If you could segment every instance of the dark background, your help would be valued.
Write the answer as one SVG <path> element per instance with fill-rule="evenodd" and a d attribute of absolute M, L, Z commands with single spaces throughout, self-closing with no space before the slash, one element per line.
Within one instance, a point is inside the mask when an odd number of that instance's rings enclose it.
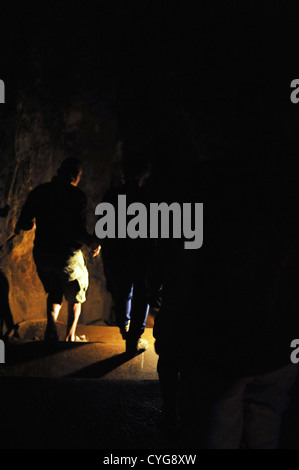
<path fill-rule="evenodd" d="M 88 227 L 94 230 L 94 209 L 115 177 L 122 157 L 121 148 L 131 151 L 139 151 L 153 163 L 151 185 L 154 200 L 198 200 L 198 182 L 202 161 L 232 161 L 232 169 L 248 165 L 264 175 L 268 172 L 279 174 L 286 185 L 290 178 L 295 184 L 298 141 L 298 109 L 290 100 L 290 83 L 296 76 L 298 7 L 277 1 L 265 2 L 253 5 L 249 2 L 174 1 L 104 2 L 31 2 L 13 1 L 2 5 L 0 77 L 6 84 L 6 103 L 0 107 L 0 206 L 11 205 L 8 217 L 1 220 L 1 243 L 11 236 L 22 205 L 30 189 L 50 179 L 65 156 L 78 156 L 85 162 L 85 171 L 81 186 L 89 198 Z M 44 295 L 36 274 L 31 252 L 33 234 L 26 234 L 5 246 L 1 253 L 1 266 L 10 286 L 11 307 L 15 321 L 44 317 Z M 83 322 L 110 322 L 113 305 L 107 289 L 101 259 L 96 259 L 90 266 L 91 281 L 88 299 L 81 318 Z M 214 196 L 221 199 L 223 189 L 219 187 Z M 33 289 L 28 292 L 28 282 L 32 283 Z"/>
<path fill-rule="evenodd" d="M 229 161 L 240 169 L 244 162 L 262 174 L 281 173 L 283 181 L 294 180 L 298 145 L 298 109 L 290 100 L 290 83 L 296 76 L 298 7 L 277 1 L 265 2 L 253 5 L 249 2 L 174 1 L 104 2 L 31 2 L 13 1 L 2 5 L 0 77 L 6 84 L 6 103 L 0 107 L 0 206 L 10 205 L 9 217 L 1 219 L 1 243 L 11 236 L 22 205 L 30 189 L 50 179 L 65 156 L 77 156 L 85 162 L 85 171 L 81 186 L 89 198 L 88 228 L 92 231 L 95 224 L 94 209 L 116 177 L 122 155 L 121 148 L 125 148 L 128 154 L 137 150 L 152 162 L 151 189 L 155 200 L 198 200 L 198 182 L 201 162 L 216 160 Z M 44 317 L 44 294 L 36 274 L 31 252 L 33 234 L 26 234 L 6 246 L 1 253 L 1 266 L 10 286 L 11 306 L 15 321 Z M 88 301 L 84 306 L 81 321 L 109 323 L 113 306 L 106 285 L 101 258 L 89 265 L 91 279 Z M 220 186 L 215 197 L 222 198 Z M 33 289 L 28 293 L 28 282 L 32 283 Z"/>
<path fill-rule="evenodd" d="M 198 186 L 203 162 L 230 162 L 230 183 L 239 177 L 241 168 L 248 168 L 263 176 L 272 174 L 281 191 L 290 184 L 296 187 L 297 175 L 299 107 L 290 102 L 290 84 L 298 72 L 298 7 L 285 2 L 216 2 L 210 1 L 180 1 L 98 2 L 37 2 L 12 1 L 1 4 L 0 77 L 6 84 L 6 104 L 0 106 L 0 208 L 9 203 L 10 211 L 6 219 L 1 219 L 1 245 L 11 234 L 22 205 L 30 189 L 51 178 L 65 156 L 79 156 L 85 163 L 85 175 L 81 185 L 89 199 L 89 230 L 94 228 L 94 209 L 114 178 L 121 159 L 121 142 L 128 152 L 138 150 L 153 163 L 151 186 L 155 198 L 162 200 L 178 199 L 185 202 L 198 197 Z M 14 321 L 45 317 L 44 294 L 36 274 L 31 252 L 33 235 L 26 234 L 6 246 L 1 253 L 1 269 L 9 294 L 10 306 Z M 83 322 L 110 322 L 112 303 L 106 287 L 101 258 L 89 266 L 91 281 L 88 298 L 81 318 Z M 222 201 L 225 185 L 217 187 L 212 176 L 205 179 L 206 188 L 214 184 L 214 200 Z M 251 187 L 252 194 L 258 199 L 258 193 Z M 195 318 L 189 315 L 187 319 L 190 324 Z"/>

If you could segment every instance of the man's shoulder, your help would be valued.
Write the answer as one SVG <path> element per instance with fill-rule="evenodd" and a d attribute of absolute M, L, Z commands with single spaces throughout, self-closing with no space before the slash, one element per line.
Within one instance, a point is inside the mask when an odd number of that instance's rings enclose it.
<path fill-rule="evenodd" d="M 63 193 L 66 197 L 70 197 L 77 200 L 86 200 L 86 194 L 78 187 L 71 184 L 63 184 L 60 182 L 55 178 L 53 178 L 53 179 L 50 183 L 46 183 L 40 187 L 45 186 L 45 192 L 48 189 L 47 184 L 49 184 L 49 190 L 54 191 L 58 191 L 56 192 Z"/>
<path fill-rule="evenodd" d="M 56 192 L 63 192 L 67 191 L 74 199 L 81 200 L 86 200 L 86 194 L 79 188 L 71 185 L 67 186 L 62 186 L 56 185 L 54 181 L 50 181 L 50 182 L 43 183 L 35 187 L 31 192 L 31 196 L 34 197 L 41 197 L 44 195 L 52 194 Z"/>

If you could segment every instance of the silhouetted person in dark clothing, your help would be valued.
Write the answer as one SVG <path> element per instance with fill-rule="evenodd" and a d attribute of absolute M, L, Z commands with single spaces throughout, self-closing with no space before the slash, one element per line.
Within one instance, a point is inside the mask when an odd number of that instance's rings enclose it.
<path fill-rule="evenodd" d="M 153 247 L 153 241 L 149 239 L 132 239 L 128 238 L 106 238 L 101 240 L 102 254 L 108 287 L 112 294 L 114 300 L 116 313 L 116 321 L 122 335 L 126 342 L 126 350 L 130 353 L 147 349 L 147 341 L 141 338 L 145 328 L 147 315 L 149 310 L 148 297 L 147 275 L 151 259 Z M 148 206 L 149 198 L 146 190 L 143 185 L 149 174 L 149 167 L 140 154 L 128 156 L 124 166 L 124 174 L 125 182 L 119 186 L 115 187 L 108 191 L 104 197 L 103 202 L 109 202 L 117 209 L 118 195 L 126 195 L 127 206 L 134 202 L 140 202 Z"/>
<path fill-rule="evenodd" d="M 86 264 L 81 248 L 83 244 L 93 249 L 93 237 L 86 231 L 86 214 L 87 200 L 86 196 L 77 186 L 81 178 L 82 170 L 80 161 L 74 158 L 67 158 L 62 163 L 55 177 L 49 182 L 38 186 L 30 193 L 25 203 L 16 226 L 16 231 L 33 229 L 36 223 L 36 229 L 33 253 L 39 277 L 47 294 L 47 326 L 45 334 L 45 340 L 58 341 L 56 323 L 61 307 L 64 295 L 68 303 L 68 320 L 66 336 L 66 341 L 85 341 L 86 337 L 78 337 L 75 333 L 81 310 L 81 304 L 85 301 L 89 282 Z M 93 251 L 93 257 L 99 253 L 99 247 Z"/>
<path fill-rule="evenodd" d="M 298 367 L 290 361 L 292 339 L 297 337 L 299 325 L 298 189 L 291 177 L 292 171 L 258 162 L 246 162 L 210 161 L 200 165 L 192 195 L 204 204 L 204 242 L 200 250 L 185 250 L 181 244 L 169 242 L 160 267 L 163 277 L 163 297 L 161 310 L 156 318 L 154 333 L 159 360 L 158 369 L 168 423 L 175 422 L 179 411 L 185 442 L 191 448 L 242 448 L 269 449 L 278 448 L 281 418 L 288 404 L 288 394 L 297 376 Z"/>

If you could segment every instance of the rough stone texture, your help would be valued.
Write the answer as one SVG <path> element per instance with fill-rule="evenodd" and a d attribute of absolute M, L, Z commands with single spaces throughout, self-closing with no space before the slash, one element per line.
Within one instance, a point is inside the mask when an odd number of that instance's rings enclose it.
<path fill-rule="evenodd" d="M 37 53 L 34 43 L 22 31 L 18 31 L 19 40 L 24 39 L 27 57 L 23 64 L 23 72 L 30 70 L 33 76 L 23 82 L 17 81 L 9 83 L 11 89 L 15 88 L 13 98 L 8 95 L 8 102 L 0 111 L 1 136 L 0 183 L 0 208 L 9 203 L 10 209 L 7 218 L 0 218 L 0 245 L 4 245 L 0 253 L 1 269 L 9 284 L 9 302 L 14 322 L 45 317 L 45 294 L 38 278 L 32 256 L 34 232 L 23 233 L 7 243 L 12 234 L 22 206 L 30 190 L 53 177 L 62 160 L 67 156 L 78 156 L 84 163 L 85 170 L 80 186 L 88 197 L 88 230 L 92 233 L 95 223 L 94 210 L 110 183 L 112 172 L 119 158 L 115 112 L 113 108 L 113 98 L 109 89 L 92 88 L 90 84 L 83 85 L 76 90 L 71 88 L 66 77 L 56 81 L 56 92 L 51 93 L 48 82 L 41 80 L 43 56 Z M 110 295 L 106 290 L 106 284 L 101 257 L 88 261 L 90 276 L 90 285 L 87 301 L 84 306 L 81 318 L 85 323 L 97 321 L 109 323 L 112 303 Z M 12 50 L 10 68 L 20 52 Z M 60 316 L 65 317 L 65 307 Z"/>
<path fill-rule="evenodd" d="M 294 106 L 287 107 L 289 82 L 285 84 L 286 95 L 274 98 L 280 89 L 279 70 L 293 70 L 284 50 L 295 51 L 292 36 L 297 27 L 294 15 L 277 8 L 255 7 L 249 3 L 240 9 L 224 4 L 216 8 L 213 2 L 196 2 L 188 8 L 174 4 L 165 9 L 147 1 L 116 7 L 113 1 L 102 5 L 100 11 L 88 8 L 80 1 L 64 2 L 57 5 L 34 2 L 30 5 L 14 0 L 5 6 L 7 19 L 1 29 L 3 39 L 0 43 L 1 62 L 0 77 L 6 83 L 6 104 L 0 108 L 0 208 L 9 202 L 11 209 L 7 219 L 0 219 L 0 245 L 10 236 L 21 207 L 30 189 L 51 178 L 64 155 L 77 155 L 86 162 L 86 172 L 81 187 L 89 196 L 89 230 L 94 228 L 93 213 L 111 179 L 111 172 L 118 160 L 119 142 L 124 140 L 127 146 L 140 148 L 150 155 L 155 165 L 156 187 L 170 197 L 173 188 L 196 185 L 198 162 L 208 158 L 233 156 L 239 158 L 268 154 L 273 160 L 286 150 L 285 140 L 294 147 L 289 152 L 297 154 L 297 120 Z M 0 254 L 1 267 L 10 285 L 9 301 L 15 321 L 44 316 L 44 295 L 33 265 L 31 251 L 33 234 L 26 234 L 12 240 Z M 111 310 L 111 299 L 106 290 L 101 258 L 89 263 L 91 281 L 88 300 L 84 307 L 81 320 L 85 322 L 108 321 Z M 278 24 L 288 24 L 288 35 L 279 34 Z M 185 202 L 189 197 L 183 192 L 182 198 Z"/>
<path fill-rule="evenodd" d="M 18 102 L 16 117 L 16 125 L 10 165 L 3 165 L 1 169 L 1 181 L 6 182 L 3 192 L 7 194 L 6 202 L 10 205 L 10 211 L 6 220 L 2 220 L 1 243 L 11 236 L 18 216 L 29 191 L 39 184 L 50 180 L 64 157 L 64 147 L 70 135 L 74 132 L 77 145 L 83 149 L 81 157 L 86 168 L 81 187 L 88 196 L 88 229 L 92 232 L 95 222 L 94 209 L 101 199 L 110 182 L 111 166 L 116 148 L 115 131 L 113 127 L 113 118 L 105 108 L 96 114 L 86 103 L 82 104 L 78 101 L 65 109 L 58 109 L 51 118 L 52 128 L 48 129 L 42 109 L 38 102 L 34 105 L 23 102 Z M 6 276 L 10 286 L 9 300 L 15 323 L 24 319 L 41 318 L 45 316 L 45 295 L 37 275 L 32 256 L 34 232 L 28 232 L 20 235 L 4 246 L 1 252 L 1 268 Z M 101 258 L 88 262 L 91 279 L 88 300 L 84 306 L 82 319 L 87 322 L 99 319 L 108 321 L 111 305 L 110 297 L 106 290 Z M 58 142 L 53 139 L 53 129 L 56 124 L 62 142 Z M 106 119 L 111 125 L 111 130 L 103 129 L 102 123 Z"/>
<path fill-rule="evenodd" d="M 298 109 L 289 100 L 290 82 L 294 78 L 294 60 L 298 56 L 297 25 L 298 12 L 279 2 L 272 2 L 271 9 L 265 4 L 226 2 L 154 2 L 148 1 L 124 2 L 117 9 L 114 1 L 98 2 L 96 11 L 84 2 L 76 0 L 60 2 L 28 2 L 13 0 L 1 6 L 0 77 L 6 83 L 7 103 L 0 108 L 0 208 L 10 203 L 11 209 L 7 219 L 0 219 L 1 244 L 10 236 L 22 204 L 30 188 L 50 178 L 65 154 L 76 154 L 87 162 L 87 170 L 82 185 L 89 197 L 89 228 L 93 228 L 93 209 L 109 183 L 120 140 L 153 153 L 158 169 L 158 185 L 171 197 L 173 188 L 196 185 L 200 161 L 215 157 L 254 158 L 266 159 L 270 167 L 298 154 Z M 159 406 L 158 384 L 154 384 L 155 395 L 149 389 L 136 391 L 136 384 L 124 384 L 125 389 L 95 380 L 69 379 L 65 381 L 10 378 L 0 386 L 1 402 L 5 404 L 1 423 L 5 426 L 4 447 L 60 447 L 150 446 L 159 447 L 159 436 L 147 440 L 149 422 Z M 36 275 L 31 254 L 33 235 L 29 233 L 10 242 L 0 254 L 2 295 L 8 293 L 6 277 L 10 287 L 9 299 L 14 322 L 45 316 L 44 295 Z M 97 319 L 107 320 L 111 311 L 111 299 L 106 291 L 101 258 L 89 263 L 91 278 L 90 293 L 81 318 L 86 324 Z M 298 447 L 298 402 L 295 398 L 286 419 L 285 447 Z M 167 333 L 172 336 L 183 323 L 173 322 Z M 7 307 L 4 320 L 11 318 Z M 189 324 L 195 319 L 190 311 Z M 184 193 L 182 197 L 185 203 L 189 197 Z M 298 388 L 294 388 L 294 399 L 298 394 Z"/>

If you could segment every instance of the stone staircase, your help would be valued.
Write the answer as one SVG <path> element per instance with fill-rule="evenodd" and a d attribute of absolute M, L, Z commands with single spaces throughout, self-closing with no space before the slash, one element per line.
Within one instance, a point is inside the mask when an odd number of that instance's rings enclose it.
<path fill-rule="evenodd" d="M 144 337 L 149 343 L 148 350 L 132 358 L 125 356 L 125 343 L 116 327 L 79 325 L 76 333 L 87 335 L 89 343 L 66 343 L 62 341 L 55 345 L 48 346 L 42 340 L 45 322 L 20 324 L 20 339 L 12 341 L 6 348 L 6 363 L 1 369 L 4 375 L 0 377 L 1 422 L 1 449 L 8 449 L 88 449 L 145 449 L 169 447 L 170 443 L 157 427 L 157 421 L 161 415 L 162 403 L 156 366 L 158 357 L 154 350 L 154 339 L 152 335 L 152 328 L 146 328 Z M 58 325 L 60 337 L 65 333 L 64 325 Z"/>

